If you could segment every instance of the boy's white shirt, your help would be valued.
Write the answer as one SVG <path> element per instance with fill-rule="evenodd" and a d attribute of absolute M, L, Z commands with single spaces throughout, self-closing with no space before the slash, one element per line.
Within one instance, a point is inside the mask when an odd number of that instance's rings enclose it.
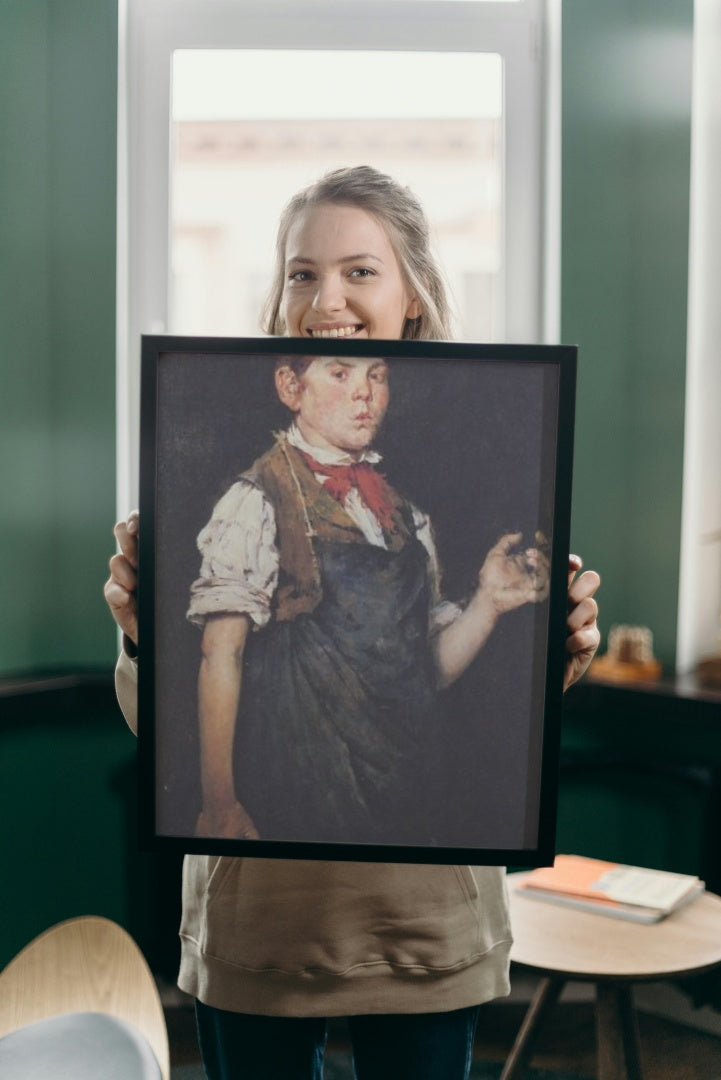
<path fill-rule="evenodd" d="M 208 523 L 199 534 L 197 544 L 202 556 L 200 575 L 191 588 L 191 600 L 187 618 L 201 627 L 207 615 L 231 611 L 243 612 L 249 616 L 257 627 L 265 626 L 271 617 L 271 600 L 277 586 L 279 565 L 274 509 L 263 491 L 249 481 L 242 479 L 233 484 L 217 503 Z M 440 593 L 440 570 L 429 517 L 413 505 L 413 519 L 417 537 L 429 555 L 433 595 L 430 630 L 436 632 L 455 620 L 461 612 L 459 606 L 442 600 Z M 340 449 L 315 447 L 304 439 L 296 425 L 292 425 L 287 434 L 288 443 L 307 453 L 320 464 L 349 465 L 359 460 L 375 465 L 383 459 L 376 450 L 364 450 L 359 459 Z M 370 545 L 387 548 L 382 530 L 375 516 L 362 501 L 357 490 L 353 487 L 344 501 L 344 508 Z M 323 482 L 323 474 L 315 474 L 318 481 Z"/>

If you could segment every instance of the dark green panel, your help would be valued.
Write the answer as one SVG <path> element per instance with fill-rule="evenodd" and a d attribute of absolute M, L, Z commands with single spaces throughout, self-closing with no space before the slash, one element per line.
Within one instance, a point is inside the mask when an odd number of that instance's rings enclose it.
<path fill-rule="evenodd" d="M 3 723 L 0 762 L 0 811 L 3 821 L 14 823 L 3 831 L 3 852 L 12 888 L 5 890 L 3 932 L 0 941 L 0 967 L 38 933 L 59 920 L 83 914 L 101 914 L 128 926 L 131 867 L 138 862 L 134 854 L 135 788 L 135 741 L 124 725 L 110 687 L 104 692 L 54 694 L 37 691 L 22 698 L 1 699 Z"/>
<path fill-rule="evenodd" d="M 81 667 L 112 662 L 116 639 L 100 593 L 112 547 L 111 527 L 114 518 L 115 208 L 117 37 L 117 0 L 0 0 L 0 143 L 2 147 L 0 232 L 0 337 L 3 341 L 0 449 L 5 467 L 0 484 L 3 519 L 0 529 L 0 554 L 6 570 L 0 626 L 0 674 L 65 665 Z"/>
<path fill-rule="evenodd" d="M 111 662 L 116 640 L 100 593 L 113 543 L 111 532 L 115 502 L 115 330 L 117 7 L 115 0 L 68 0 L 50 6 L 52 104 L 50 108 L 50 142 L 52 189 L 50 198 L 51 306 L 55 413 L 55 484 L 58 557 L 64 568 L 57 595 L 59 611 L 74 611 L 72 634 L 57 634 L 56 655 L 60 664 Z"/>
<path fill-rule="evenodd" d="M 587 856 L 681 873 L 700 873 L 703 857 L 702 844 L 705 806 L 703 795 L 680 781 L 641 776 L 624 770 L 610 770 L 605 774 L 580 774 L 563 778 L 560 789 L 557 848 L 560 853 L 581 853 Z"/>
<path fill-rule="evenodd" d="M 659 684 L 654 693 L 629 685 L 582 683 L 567 693 L 564 704 L 562 761 L 557 838 L 557 850 L 701 875 L 715 892 L 721 884 L 721 872 L 717 828 L 721 791 L 721 701 L 709 694 L 700 694 L 670 681 Z"/>
<path fill-rule="evenodd" d="M 48 609 L 54 578 L 52 563 L 52 392 L 48 370 L 49 310 L 48 232 L 48 35 L 46 3 L 0 1 L 0 347 L 0 504 L 0 564 L 3 568 L 2 601 L 0 608 L 0 672 L 46 660 L 51 652 L 49 623 L 42 616 Z"/>
<path fill-rule="evenodd" d="M 580 346 L 578 411 L 573 526 L 574 547 L 603 574 L 602 630 L 617 622 L 644 623 L 653 629 L 658 657 L 672 667 L 675 651 L 682 474 L 688 240 L 692 0 L 613 0 L 600 6 L 588 0 L 569 0 L 563 6 L 563 77 L 562 338 Z"/>
<path fill-rule="evenodd" d="M 0 969 L 37 934 L 62 920 L 84 914 L 103 915 L 123 925 L 138 943 L 153 969 L 171 980 L 176 976 L 179 953 L 177 932 L 180 918 L 180 856 L 143 852 L 138 849 L 137 742 L 121 718 L 111 675 L 81 675 L 0 685 L 0 816 L 7 885 L 4 890 L 0 928 Z"/>

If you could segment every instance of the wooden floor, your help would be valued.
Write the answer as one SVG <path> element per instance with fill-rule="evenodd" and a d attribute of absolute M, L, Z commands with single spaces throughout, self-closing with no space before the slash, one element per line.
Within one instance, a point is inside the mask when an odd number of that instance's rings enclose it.
<path fill-rule="evenodd" d="M 721 1038 L 640 1012 L 639 1017 L 642 1062 L 645 1080 L 721 1080 Z M 533 1061 L 536 1066 L 586 1077 L 596 1077 L 593 1005 L 589 1002 L 561 1002 L 550 1016 L 540 1035 Z M 500 1062 L 505 1060 L 523 1018 L 526 1006 L 521 1003 L 493 1003 L 482 1009 L 478 1032 L 476 1057 Z M 199 1060 L 192 1007 L 184 1006 L 166 1008 L 172 1065 L 187 1064 Z M 334 1023 L 330 1034 L 334 1043 L 344 1043 L 345 1035 L 342 1023 Z"/>

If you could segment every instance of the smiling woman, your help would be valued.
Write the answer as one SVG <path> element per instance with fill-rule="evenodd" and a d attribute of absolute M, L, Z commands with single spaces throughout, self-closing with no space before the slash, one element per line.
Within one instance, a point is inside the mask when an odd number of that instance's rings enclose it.
<path fill-rule="evenodd" d="M 286 332 L 294 336 L 355 336 L 393 339 L 401 337 L 406 320 L 419 317 L 420 305 L 404 279 L 388 236 L 378 221 L 359 207 L 325 204 L 308 210 L 291 228 L 287 236 L 286 283 L 281 310 Z"/>
<path fill-rule="evenodd" d="M 276 246 L 275 276 L 266 308 L 264 327 L 270 334 L 448 340 L 451 336 L 449 305 L 441 274 L 431 252 L 429 231 L 424 211 L 415 195 L 387 176 L 367 166 L 334 170 L 294 196 L 281 216 Z"/>

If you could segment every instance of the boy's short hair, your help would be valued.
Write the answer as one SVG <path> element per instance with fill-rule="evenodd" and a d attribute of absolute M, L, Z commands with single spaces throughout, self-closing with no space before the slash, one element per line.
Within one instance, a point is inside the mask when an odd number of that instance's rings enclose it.
<path fill-rule="evenodd" d="M 430 238 L 427 218 L 420 202 L 410 189 L 401 185 L 391 177 L 369 166 L 355 166 L 332 171 L 295 195 L 284 209 L 278 226 L 274 280 L 264 308 L 262 327 L 267 334 L 282 335 L 287 331 L 280 311 L 284 289 L 286 247 L 289 230 L 299 215 L 308 208 L 328 203 L 358 207 L 373 215 L 385 228 L 406 282 L 420 302 L 423 313 L 415 319 L 406 319 L 401 336 L 406 339 L 447 340 L 451 338 L 451 314 L 442 273 L 430 249 Z"/>
<path fill-rule="evenodd" d="M 309 355 L 291 355 L 277 357 L 274 370 L 277 371 L 284 367 L 288 367 L 298 377 L 302 376 L 316 357 Z"/>

